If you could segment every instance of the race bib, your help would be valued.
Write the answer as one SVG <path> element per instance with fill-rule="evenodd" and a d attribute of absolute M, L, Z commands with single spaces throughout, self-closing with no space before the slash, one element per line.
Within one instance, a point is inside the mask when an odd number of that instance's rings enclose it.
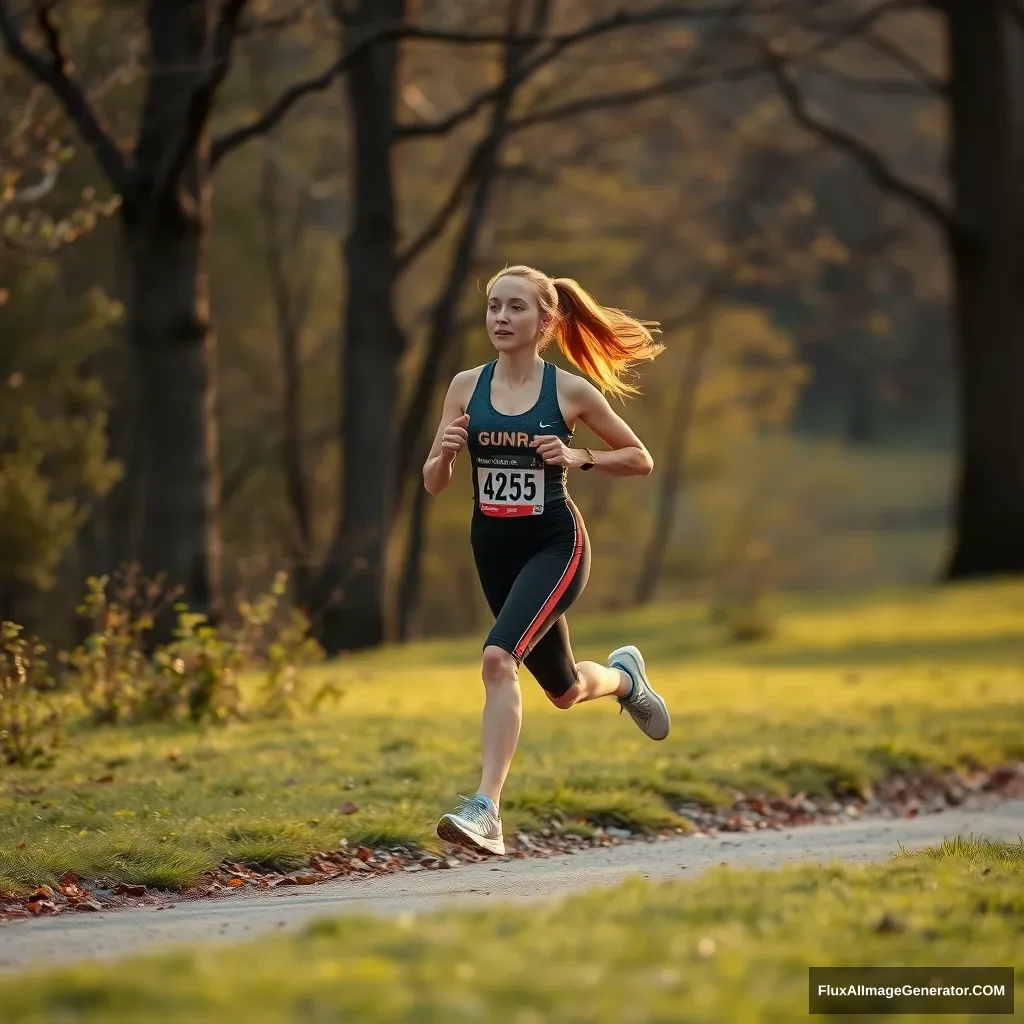
<path fill-rule="evenodd" d="M 540 515 L 544 510 L 544 469 L 517 468 L 513 466 L 479 465 L 477 470 L 479 491 L 479 508 L 484 515 L 501 518 Z"/>

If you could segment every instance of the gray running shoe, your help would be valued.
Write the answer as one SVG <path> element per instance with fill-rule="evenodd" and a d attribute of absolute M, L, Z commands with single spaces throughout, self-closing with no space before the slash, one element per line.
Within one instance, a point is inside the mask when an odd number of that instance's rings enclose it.
<path fill-rule="evenodd" d="M 444 841 L 465 847 L 476 848 L 492 854 L 503 855 L 505 851 L 500 817 L 495 816 L 484 802 L 477 796 L 469 798 L 459 793 L 460 799 L 464 801 L 455 811 L 442 816 L 437 825 L 437 835 Z"/>
<path fill-rule="evenodd" d="M 635 646 L 625 646 L 613 652 L 608 659 L 609 666 L 625 672 L 635 683 L 633 691 L 628 697 L 617 697 L 621 712 L 626 710 L 640 729 L 650 738 L 657 741 L 665 739 L 670 731 L 670 716 L 665 702 L 651 687 L 647 678 L 643 657 Z"/>

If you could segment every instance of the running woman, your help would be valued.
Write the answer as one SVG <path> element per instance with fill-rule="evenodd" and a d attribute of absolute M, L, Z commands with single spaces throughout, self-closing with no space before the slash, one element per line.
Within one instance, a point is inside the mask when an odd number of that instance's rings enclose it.
<path fill-rule="evenodd" d="M 486 325 L 497 359 L 455 375 L 447 391 L 441 421 L 423 471 L 425 490 L 436 496 L 449 484 L 457 455 L 468 450 L 473 471 L 474 509 L 471 525 L 471 543 L 480 583 L 495 620 L 483 646 L 482 775 L 477 793 L 439 820 L 436 834 L 446 841 L 500 855 L 504 850 L 499 800 L 520 735 L 522 714 L 518 670 L 524 664 L 555 707 L 562 709 L 611 695 L 650 739 L 663 741 L 670 731 L 670 717 L 665 702 L 650 686 L 641 654 L 635 646 L 623 646 L 608 656 L 607 665 L 573 659 L 565 613 L 582 592 L 589 576 L 591 553 L 585 525 L 567 490 L 568 469 L 595 470 L 617 477 L 650 475 L 654 461 L 635 433 L 614 411 L 602 392 L 623 396 L 637 391 L 621 379 L 622 372 L 637 362 L 655 358 L 664 348 L 651 337 L 658 324 L 638 321 L 618 309 L 602 307 L 572 279 L 552 279 L 531 267 L 515 266 L 501 271 L 488 283 Z M 609 446 L 606 452 L 570 447 L 576 422 L 583 422 Z M 600 386 L 542 359 L 540 354 L 553 340 L 571 363 Z"/>

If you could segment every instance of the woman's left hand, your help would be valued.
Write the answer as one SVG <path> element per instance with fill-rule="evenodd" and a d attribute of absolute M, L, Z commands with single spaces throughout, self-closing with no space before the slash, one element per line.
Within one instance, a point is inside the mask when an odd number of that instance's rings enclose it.
<path fill-rule="evenodd" d="M 582 465 L 586 458 L 585 454 L 567 446 L 556 435 L 541 435 L 535 437 L 531 444 L 543 458 L 546 464 L 565 467 L 571 467 Z"/>

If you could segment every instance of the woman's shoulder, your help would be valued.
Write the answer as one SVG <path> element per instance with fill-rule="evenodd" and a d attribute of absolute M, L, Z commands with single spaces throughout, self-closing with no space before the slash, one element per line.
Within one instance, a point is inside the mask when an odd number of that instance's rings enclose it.
<path fill-rule="evenodd" d="M 459 371 L 453 377 L 449 387 L 449 391 L 461 395 L 468 401 L 483 371 L 488 364 L 482 364 L 477 366 Z"/>
<path fill-rule="evenodd" d="M 555 381 L 559 394 L 571 398 L 585 398 L 598 390 L 587 377 L 550 364 L 555 368 Z"/>

